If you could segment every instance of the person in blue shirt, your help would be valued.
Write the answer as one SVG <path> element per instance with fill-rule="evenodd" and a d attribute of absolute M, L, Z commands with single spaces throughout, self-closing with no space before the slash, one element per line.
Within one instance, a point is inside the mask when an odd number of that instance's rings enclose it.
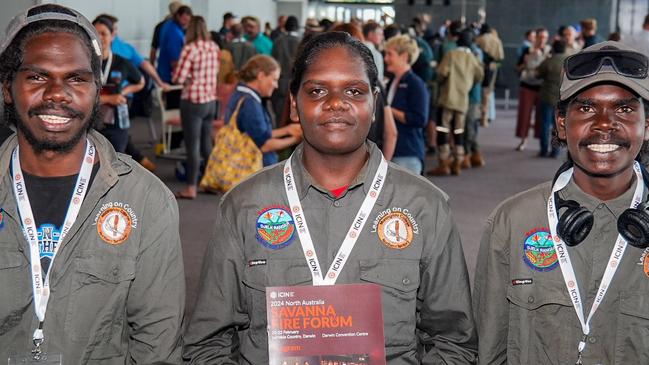
<path fill-rule="evenodd" d="M 424 82 L 411 70 L 411 66 L 418 57 L 419 49 L 415 40 L 405 35 L 391 37 L 385 45 L 385 61 L 387 71 L 396 75 L 388 84 L 387 102 L 391 107 L 398 131 L 395 152 L 392 161 L 402 166 L 416 174 L 422 174 L 425 155 L 424 130 L 428 123 L 429 103 L 429 93 Z"/>
<path fill-rule="evenodd" d="M 271 57 L 264 55 L 255 55 L 246 62 L 239 71 L 239 78 L 242 82 L 237 87 L 231 97 L 225 113 L 225 120 L 229 121 L 235 110 L 241 98 L 245 98 L 241 105 L 236 121 L 239 130 L 251 137 L 263 154 L 263 166 L 268 166 L 278 162 L 278 156 L 276 151 L 295 145 L 301 141 L 302 130 L 299 123 L 292 123 L 281 128 L 273 129 L 270 117 L 262 102 L 262 98 L 270 97 L 277 87 L 281 69 L 278 63 Z"/>
<path fill-rule="evenodd" d="M 170 83 L 172 72 L 180 56 L 181 51 L 184 45 L 184 31 L 187 27 L 192 16 L 192 9 L 188 6 L 181 6 L 176 12 L 172 19 L 167 20 L 163 25 L 160 32 L 160 45 L 157 69 L 160 78 L 165 82 Z"/>
<path fill-rule="evenodd" d="M 242 18 L 242 25 L 244 29 L 246 36 L 246 40 L 250 41 L 254 45 L 256 49 L 259 54 L 272 55 L 273 41 L 260 31 L 260 23 L 258 18 L 251 16 L 247 16 Z"/>

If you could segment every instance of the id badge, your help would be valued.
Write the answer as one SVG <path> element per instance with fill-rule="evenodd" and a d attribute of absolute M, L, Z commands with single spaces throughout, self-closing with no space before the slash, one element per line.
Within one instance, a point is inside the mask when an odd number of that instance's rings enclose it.
<path fill-rule="evenodd" d="M 128 105 L 126 104 L 121 104 L 117 106 L 117 123 L 119 128 L 124 130 L 125 129 L 129 129 L 130 127 L 130 121 L 128 109 Z"/>
<path fill-rule="evenodd" d="M 62 355 L 53 353 L 42 353 L 36 357 L 32 354 L 24 355 L 11 355 L 8 359 L 8 365 L 62 365 Z"/>

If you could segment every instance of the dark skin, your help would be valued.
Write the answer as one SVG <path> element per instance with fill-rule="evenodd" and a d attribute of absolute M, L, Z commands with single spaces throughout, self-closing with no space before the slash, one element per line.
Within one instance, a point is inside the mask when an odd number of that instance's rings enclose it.
<path fill-rule="evenodd" d="M 377 91 L 372 89 L 363 61 L 344 47 L 323 50 L 305 72 L 297 95 L 290 95 L 291 105 L 290 116 L 292 121 L 301 123 L 305 142 L 303 160 L 305 167 L 318 184 L 329 190 L 337 189 L 352 183 L 364 165 L 368 157 L 368 152 L 364 144 L 372 122 Z"/>
<path fill-rule="evenodd" d="M 39 152 L 28 142 L 19 128 L 17 133 L 20 156 L 21 168 L 31 174 L 45 177 L 74 175 L 78 173 L 86 148 L 85 130 L 98 96 L 98 90 L 92 72 L 90 57 L 84 43 L 75 35 L 67 33 L 44 33 L 34 37 L 26 43 L 24 51 L 24 60 L 13 81 L 3 85 L 4 100 L 5 104 L 13 104 L 19 117 L 24 125 L 40 141 L 46 140 L 55 143 L 62 143 L 72 140 L 75 135 L 83 133 L 83 137 L 70 149 L 64 152 L 48 150 Z M 47 115 L 67 119 L 65 122 L 48 120 Z"/>
<path fill-rule="evenodd" d="M 570 103 L 565 117 L 556 116 L 556 125 L 559 139 L 566 140 L 569 152 L 575 164 L 573 180 L 584 192 L 603 201 L 611 200 L 621 195 L 630 188 L 634 181 L 633 162 L 640 151 L 643 143 L 649 139 L 649 117 L 644 109 L 642 100 L 624 87 L 613 84 L 600 84 L 582 91 Z"/>

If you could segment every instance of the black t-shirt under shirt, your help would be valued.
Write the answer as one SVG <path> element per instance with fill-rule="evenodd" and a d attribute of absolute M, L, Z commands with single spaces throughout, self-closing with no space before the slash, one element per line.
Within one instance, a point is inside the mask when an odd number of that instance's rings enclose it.
<path fill-rule="evenodd" d="M 41 177 L 32 175 L 22 171 L 25 178 L 25 184 L 36 226 L 39 243 L 40 259 L 44 277 L 45 277 L 50 266 L 53 253 L 59 242 L 60 233 L 75 186 L 77 180 L 78 174 L 69 176 L 55 177 Z M 93 168 L 88 188 L 89 189 L 99 169 L 99 162 L 93 166 Z"/>

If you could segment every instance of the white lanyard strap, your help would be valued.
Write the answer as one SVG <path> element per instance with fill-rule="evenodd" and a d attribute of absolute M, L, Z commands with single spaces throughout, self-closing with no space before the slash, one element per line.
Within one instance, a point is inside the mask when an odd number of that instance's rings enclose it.
<path fill-rule="evenodd" d="M 102 85 L 106 85 L 108 80 L 113 59 L 113 55 L 112 51 L 109 51 L 109 55 L 105 66 L 103 70 L 102 71 L 101 77 Z"/>
<path fill-rule="evenodd" d="M 92 171 L 96 152 L 93 143 L 86 139 L 86 151 L 67 212 L 65 216 L 58 243 L 54 248 L 48 271 L 44 279 L 42 275 L 39 245 L 35 220 L 27 193 L 24 176 L 20 166 L 19 147 L 15 148 L 12 155 L 13 188 L 21 221 L 23 233 L 29 244 L 35 312 L 40 323 L 34 334 L 34 340 L 43 340 L 42 324 L 44 320 L 50 294 L 49 287 L 49 279 L 55 257 L 64 239 L 77 218 L 80 208 L 85 197 Z"/>
<path fill-rule="evenodd" d="M 381 162 L 375 174 L 373 181 L 369 187 L 368 192 L 347 233 L 344 240 L 333 261 L 325 277 L 323 277 L 312 239 L 307 224 L 305 215 L 300 201 L 292 172 L 291 162 L 293 155 L 285 162 L 284 175 L 284 179 L 285 189 L 296 225 L 304 255 L 311 272 L 313 280 L 313 285 L 317 286 L 322 285 L 334 285 L 348 258 L 376 202 L 384 184 L 387 172 L 388 165 L 386 160 L 382 157 Z"/>
<path fill-rule="evenodd" d="M 584 336 L 580 342 L 578 347 L 579 353 L 578 363 L 580 363 L 581 354 L 586 346 L 586 339 L 590 332 L 590 322 L 599 305 L 601 304 L 624 254 L 627 244 L 626 240 L 619 234 L 616 241 L 591 308 L 587 318 L 585 320 L 583 305 L 578 284 L 568 251 L 564 242 L 556 233 L 558 221 L 558 213 L 555 201 L 555 194 L 566 186 L 571 179 L 574 169 L 571 168 L 559 175 L 552 189 L 548 202 L 547 212 L 550 229 L 553 240 L 555 251 L 558 257 L 565 284 L 570 295 L 571 300 L 580 322 Z M 635 209 L 641 202 L 644 189 L 644 184 L 639 163 L 635 162 L 633 168 L 637 179 L 634 195 L 630 207 Z"/>

